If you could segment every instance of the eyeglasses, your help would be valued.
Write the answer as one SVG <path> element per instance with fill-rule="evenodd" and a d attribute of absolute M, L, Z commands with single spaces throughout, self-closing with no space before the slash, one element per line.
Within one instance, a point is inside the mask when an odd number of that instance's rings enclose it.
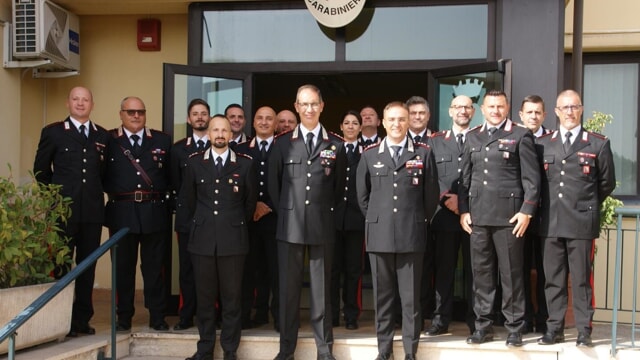
<path fill-rule="evenodd" d="M 556 107 L 557 110 L 564 112 L 570 111 L 573 112 L 578 110 L 582 108 L 584 106 L 582 105 L 565 105 L 567 106 Z"/>
<path fill-rule="evenodd" d="M 469 111 L 473 110 L 473 106 L 472 106 L 454 105 L 449 108 L 456 110 L 454 111 L 459 111 L 464 110 Z"/>
<path fill-rule="evenodd" d="M 315 110 L 319 109 L 320 103 L 299 103 L 298 101 L 297 105 L 303 109 L 308 109 L 306 108 L 310 107 Z"/>
<path fill-rule="evenodd" d="M 142 116 L 146 115 L 146 109 L 123 109 L 120 111 L 126 112 L 128 116 L 135 116 L 137 112 L 138 116 Z"/>

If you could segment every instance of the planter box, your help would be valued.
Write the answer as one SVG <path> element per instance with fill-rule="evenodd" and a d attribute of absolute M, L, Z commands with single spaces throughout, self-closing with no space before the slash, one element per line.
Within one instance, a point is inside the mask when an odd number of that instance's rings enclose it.
<path fill-rule="evenodd" d="M 58 339 L 63 340 L 70 329 L 74 291 L 74 283 L 71 283 L 30 319 L 18 329 L 15 339 L 16 350 L 29 347 Z M 4 289 L 0 289 L 0 327 L 5 325 L 55 283 L 44 284 Z M 0 354 L 8 353 L 9 339 L 0 344 Z"/>

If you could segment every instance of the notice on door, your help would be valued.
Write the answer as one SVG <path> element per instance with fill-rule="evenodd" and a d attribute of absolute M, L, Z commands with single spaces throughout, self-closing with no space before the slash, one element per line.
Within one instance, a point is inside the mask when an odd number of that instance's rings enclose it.
<path fill-rule="evenodd" d="M 306 6 L 317 21 L 323 25 L 332 28 L 337 28 L 348 25 L 350 23 L 358 16 L 364 7 L 366 0 L 305 0 Z"/>

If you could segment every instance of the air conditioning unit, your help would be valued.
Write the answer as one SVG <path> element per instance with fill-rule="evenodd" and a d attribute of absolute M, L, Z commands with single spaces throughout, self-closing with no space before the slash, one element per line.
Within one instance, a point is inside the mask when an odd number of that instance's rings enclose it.
<path fill-rule="evenodd" d="M 13 0 L 12 51 L 13 59 L 18 61 L 41 60 L 44 65 L 37 66 L 48 70 L 79 71 L 80 65 L 79 18 L 73 14 L 49 0 Z"/>

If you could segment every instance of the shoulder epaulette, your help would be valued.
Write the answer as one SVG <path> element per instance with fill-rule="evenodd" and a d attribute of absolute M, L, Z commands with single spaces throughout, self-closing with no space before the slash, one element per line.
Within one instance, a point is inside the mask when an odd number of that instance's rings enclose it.
<path fill-rule="evenodd" d="M 446 134 L 448 130 L 443 130 L 432 134 L 432 138 L 440 136 L 442 136 L 446 135 Z"/>
<path fill-rule="evenodd" d="M 290 130 L 276 134 L 275 133 L 274 138 L 277 138 L 290 133 L 295 129 L 292 129 Z"/>
<path fill-rule="evenodd" d="M 44 128 L 49 128 L 60 125 L 64 123 L 64 121 L 60 121 L 56 122 L 46 125 Z"/>
<path fill-rule="evenodd" d="M 244 153 L 235 152 L 237 156 L 244 157 L 250 160 L 254 159 L 249 155 Z"/>
<path fill-rule="evenodd" d="M 192 152 L 189 156 L 188 154 L 188 158 L 191 158 L 200 154 L 202 154 L 203 151 L 198 151 L 193 153 Z"/>
<path fill-rule="evenodd" d="M 366 151 L 370 149 L 378 147 L 381 144 L 379 143 L 373 143 L 363 149 L 363 151 Z"/>
<path fill-rule="evenodd" d="M 542 134 L 542 135 L 537 138 L 539 139 L 543 138 L 553 135 L 553 131 L 551 132 Z"/>
<path fill-rule="evenodd" d="M 482 126 L 483 125 L 478 125 L 470 129 L 469 130 L 468 132 L 476 131 L 480 129 Z"/>
<path fill-rule="evenodd" d="M 326 131 L 331 135 L 332 135 L 336 137 L 342 141 L 344 142 L 344 138 L 340 135 L 332 131 Z"/>
<path fill-rule="evenodd" d="M 515 125 L 520 127 L 528 129 L 524 124 L 513 122 Z"/>
<path fill-rule="evenodd" d="M 591 131 L 587 131 L 589 134 L 595 137 L 599 138 L 603 140 L 607 139 L 607 136 L 606 136 L 602 134 L 596 133 Z"/>
<path fill-rule="evenodd" d="M 416 143 L 414 143 L 414 146 L 417 147 L 422 147 L 427 149 L 431 149 L 431 148 L 428 144 L 420 142 Z"/>

